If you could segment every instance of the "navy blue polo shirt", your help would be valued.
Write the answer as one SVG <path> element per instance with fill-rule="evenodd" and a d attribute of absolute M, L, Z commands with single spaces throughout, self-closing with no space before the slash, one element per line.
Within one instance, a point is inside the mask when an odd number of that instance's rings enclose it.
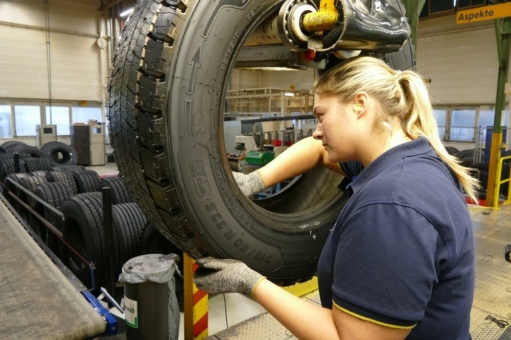
<path fill-rule="evenodd" d="M 390 149 L 372 162 L 350 185 L 351 196 L 343 209 L 328 238 L 318 264 L 319 291 L 322 305 L 327 308 L 334 306 L 352 315 L 374 323 L 391 327 L 412 329 L 407 339 L 464 340 L 469 339 L 470 313 L 473 299 L 475 274 L 474 262 L 475 250 L 471 220 L 461 187 L 446 166 L 431 148 L 425 137 Z"/>

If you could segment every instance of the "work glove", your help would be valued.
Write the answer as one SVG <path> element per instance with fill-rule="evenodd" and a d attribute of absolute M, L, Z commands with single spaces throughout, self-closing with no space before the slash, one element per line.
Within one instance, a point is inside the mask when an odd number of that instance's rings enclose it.
<path fill-rule="evenodd" d="M 266 189 L 267 187 L 262 177 L 258 171 L 254 171 L 247 175 L 242 173 L 232 171 L 233 175 L 236 182 L 241 191 L 245 194 L 245 196 L 249 197 Z"/>
<path fill-rule="evenodd" d="M 241 293 L 253 298 L 254 292 L 257 286 L 265 277 L 251 269 L 242 262 L 231 259 L 218 259 L 211 257 L 197 259 L 196 264 L 200 267 L 195 271 L 194 278 L 194 282 L 199 290 L 203 290 L 211 294 L 228 293 Z"/>

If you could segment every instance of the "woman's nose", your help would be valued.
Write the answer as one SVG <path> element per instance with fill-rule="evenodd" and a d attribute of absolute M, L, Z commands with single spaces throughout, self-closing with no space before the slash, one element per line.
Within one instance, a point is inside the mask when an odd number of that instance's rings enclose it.
<path fill-rule="evenodd" d="M 313 138 L 317 140 L 320 140 L 322 138 L 323 134 L 322 130 L 320 126 L 320 123 L 318 123 L 314 132 L 313 133 Z"/>

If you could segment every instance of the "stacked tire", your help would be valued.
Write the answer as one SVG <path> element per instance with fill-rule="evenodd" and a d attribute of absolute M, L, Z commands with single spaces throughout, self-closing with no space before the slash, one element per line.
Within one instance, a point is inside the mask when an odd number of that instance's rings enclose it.
<path fill-rule="evenodd" d="M 133 203 L 124 203 L 113 205 L 112 210 L 114 253 L 113 268 L 115 273 L 106 273 L 105 269 L 108 253 L 103 222 L 103 203 L 101 193 L 95 192 L 89 192 L 76 195 L 64 203 L 61 208 L 65 218 L 65 222 L 63 226 L 63 238 L 69 246 L 78 253 L 72 252 L 67 247 L 62 255 L 62 260 L 85 285 L 90 287 L 92 283 L 90 268 L 85 261 L 92 261 L 95 265 L 95 282 L 97 286 L 105 285 L 106 275 L 119 275 L 123 264 L 128 260 L 140 254 L 140 246 L 139 241 L 147 221 L 137 204 Z"/>
<path fill-rule="evenodd" d="M 121 177 L 100 178 L 97 172 L 89 170 L 82 166 L 72 165 L 61 165 L 55 166 L 46 158 L 37 158 L 27 152 L 19 162 L 21 173 L 15 173 L 13 154 L 0 154 L 0 174 L 5 183 L 2 192 L 31 230 L 57 255 L 62 259 L 82 282 L 89 286 L 92 284 L 90 268 L 90 260 L 95 264 L 96 280 L 97 286 L 103 285 L 106 275 L 118 275 L 124 263 L 131 258 L 140 255 L 140 242 L 144 228 L 147 224 L 147 219 L 133 199 Z M 99 191 L 104 187 L 111 187 L 112 209 L 112 219 L 114 235 L 114 273 L 105 273 L 105 262 L 108 251 L 104 235 L 102 195 Z M 20 144 L 9 144 L 7 150 L 10 150 Z M 56 211 L 62 211 L 64 220 Z M 60 232 L 63 240 L 59 240 L 58 233 Z M 12 198 L 14 193 L 19 200 Z M 37 196 L 40 200 L 34 199 L 32 195 Z M 49 205 L 42 204 L 41 200 Z"/>
<path fill-rule="evenodd" d="M 51 160 L 54 165 L 71 166 L 76 164 L 78 160 L 78 155 L 76 151 L 72 146 L 57 141 L 53 141 L 45 144 L 40 148 L 41 152 L 47 156 Z"/>

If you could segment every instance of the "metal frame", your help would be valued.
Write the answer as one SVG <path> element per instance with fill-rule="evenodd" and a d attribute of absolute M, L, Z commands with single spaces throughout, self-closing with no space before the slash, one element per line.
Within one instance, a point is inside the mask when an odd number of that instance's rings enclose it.
<path fill-rule="evenodd" d="M 497 44 L 499 67 L 495 108 L 494 125 L 492 139 L 492 144 L 489 171 L 487 196 L 492 198 L 486 202 L 487 207 L 491 207 L 498 203 L 493 202 L 494 198 L 494 192 L 499 192 L 499 188 L 497 184 L 499 179 L 495 175 L 499 171 L 498 164 L 500 157 L 500 150 L 502 147 L 502 136 L 501 115 L 502 111 L 505 107 L 506 101 L 505 87 L 508 77 L 511 49 L 511 16 L 503 19 L 495 20 L 495 29 L 497 40 Z"/>
<path fill-rule="evenodd" d="M 498 200 L 500 193 L 500 185 L 504 183 L 510 183 L 511 181 L 511 177 L 507 179 L 501 180 L 503 162 L 507 160 L 511 160 L 511 156 L 507 156 L 505 157 L 501 157 L 498 162 L 497 169 L 495 184 L 496 190 L 494 190 L 492 202 L 493 202 L 492 208 L 495 209 L 499 209 L 499 198 Z M 505 205 L 511 203 L 511 185 L 508 186 L 508 191 L 506 200 L 501 204 Z"/>

